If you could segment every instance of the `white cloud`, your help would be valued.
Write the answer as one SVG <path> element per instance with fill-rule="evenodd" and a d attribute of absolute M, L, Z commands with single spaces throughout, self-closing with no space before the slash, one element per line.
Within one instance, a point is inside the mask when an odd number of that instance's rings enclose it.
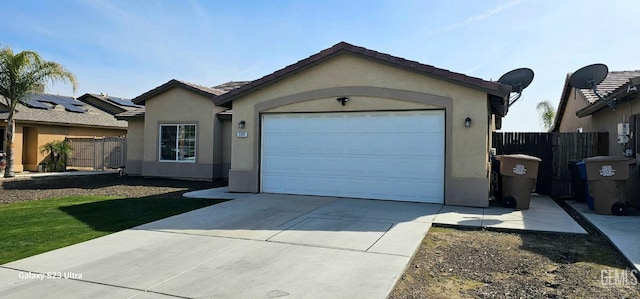
<path fill-rule="evenodd" d="M 451 24 L 437 29 L 429 33 L 429 35 L 434 35 L 440 33 L 447 32 L 463 27 L 467 26 L 505 11 L 525 2 L 527 0 L 514 0 L 516 1 L 511 1 L 493 8 L 487 11 L 480 14 L 474 15 L 461 22 Z"/>

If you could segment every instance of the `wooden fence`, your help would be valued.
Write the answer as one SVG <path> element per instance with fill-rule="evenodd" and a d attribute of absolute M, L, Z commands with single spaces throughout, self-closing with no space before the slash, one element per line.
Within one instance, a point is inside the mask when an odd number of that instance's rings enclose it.
<path fill-rule="evenodd" d="M 572 195 L 571 177 L 568 168 L 569 160 L 581 160 L 587 157 L 602 155 L 608 155 L 608 133 L 525 133 L 503 132 L 493 132 L 493 146 L 498 154 L 513 154 L 520 153 L 540 157 L 542 161 L 539 166 L 538 177 L 536 188 L 536 193 L 554 196 Z"/>

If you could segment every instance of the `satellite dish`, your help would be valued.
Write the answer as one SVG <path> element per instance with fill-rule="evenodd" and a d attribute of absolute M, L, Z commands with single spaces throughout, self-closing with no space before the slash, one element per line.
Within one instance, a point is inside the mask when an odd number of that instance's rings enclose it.
<path fill-rule="evenodd" d="M 615 98 L 614 98 L 607 102 L 605 98 L 597 92 L 597 85 L 604 81 L 607 76 L 608 72 L 608 67 L 604 64 L 599 63 L 586 66 L 578 70 L 571 75 L 569 79 L 569 85 L 577 89 L 588 89 L 592 90 L 595 95 L 601 100 L 607 103 L 608 106 L 615 110 Z"/>
<path fill-rule="evenodd" d="M 608 73 L 608 67 L 603 64 L 592 64 L 579 69 L 570 76 L 569 81 L 569 85 L 577 89 L 592 89 L 598 95 L 595 91 L 597 85 L 601 83 L 606 77 Z"/>
<path fill-rule="evenodd" d="M 511 86 L 512 88 L 512 93 L 516 93 L 516 95 L 512 96 L 509 100 L 507 104 L 507 108 L 514 104 L 521 96 L 524 89 L 530 85 L 533 80 L 534 76 L 533 70 L 526 68 L 520 68 L 508 72 L 501 76 L 498 80 L 499 83 Z"/>

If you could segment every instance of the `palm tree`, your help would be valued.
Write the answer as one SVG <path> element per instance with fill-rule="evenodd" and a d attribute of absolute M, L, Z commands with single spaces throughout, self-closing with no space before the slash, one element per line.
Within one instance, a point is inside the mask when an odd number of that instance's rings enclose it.
<path fill-rule="evenodd" d="M 14 177 L 13 165 L 14 163 L 14 143 L 15 126 L 14 115 L 18 104 L 26 101 L 31 94 L 42 92 L 46 83 L 67 82 L 71 84 L 75 93 L 77 86 L 76 77 L 63 66 L 55 62 L 43 60 L 36 51 L 24 51 L 14 54 L 13 50 L 9 47 L 4 47 L 0 49 L 0 94 L 4 99 L 4 103 L 8 109 L 8 126 L 6 134 L 7 147 L 6 160 L 7 160 L 4 177 Z"/>
<path fill-rule="evenodd" d="M 537 110 L 540 114 L 539 118 L 542 123 L 545 130 L 549 130 L 552 126 L 554 122 L 555 118 L 555 112 L 556 114 L 555 108 L 551 102 L 547 100 L 546 100 L 539 102 L 536 107 Z"/>

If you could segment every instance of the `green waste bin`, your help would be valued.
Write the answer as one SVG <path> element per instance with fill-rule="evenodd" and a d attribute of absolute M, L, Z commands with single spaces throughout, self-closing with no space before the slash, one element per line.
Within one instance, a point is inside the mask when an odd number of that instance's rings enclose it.
<path fill-rule="evenodd" d="M 594 205 L 594 209 L 597 214 L 612 215 L 625 215 L 628 209 L 626 202 L 625 190 L 626 186 L 626 181 L 629 177 L 629 165 L 635 160 L 619 156 L 597 156 L 584 159 L 587 172 L 587 176 L 589 191 L 593 198 Z"/>
<path fill-rule="evenodd" d="M 509 155 L 499 155 L 495 158 L 500 161 L 500 173 L 502 176 L 502 199 L 505 206 L 522 210 L 529 209 L 531 196 L 531 192 L 535 189 L 539 164 L 541 159 L 536 157 L 522 154 L 511 154 Z"/>

